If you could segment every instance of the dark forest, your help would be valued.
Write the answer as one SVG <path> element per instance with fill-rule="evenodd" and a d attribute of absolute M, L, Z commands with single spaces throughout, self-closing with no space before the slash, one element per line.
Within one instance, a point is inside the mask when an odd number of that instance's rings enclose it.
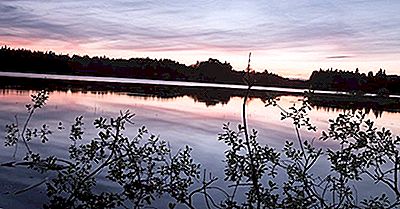
<path fill-rule="evenodd" d="M 210 58 L 208 61 L 199 61 L 192 65 L 188 66 L 169 59 L 134 58 L 128 59 L 118 59 L 94 56 L 96 57 L 57 54 L 51 51 L 45 52 L 22 49 L 13 49 L 4 45 L 0 50 L 0 70 L 3 71 L 56 74 L 71 75 L 98 76 L 166 80 L 219 83 L 230 84 L 246 84 L 243 80 L 244 70 L 240 71 L 234 70 L 229 63 Z M 357 95 L 361 95 L 365 93 L 375 93 L 381 96 L 400 93 L 400 77 L 396 75 L 386 75 L 385 70 L 381 69 L 376 73 L 370 72 L 368 74 L 362 73 L 357 69 L 354 71 L 337 70 L 331 69 L 325 70 L 313 71 L 309 80 L 289 79 L 264 70 L 264 72 L 257 72 L 253 71 L 254 85 L 262 86 L 281 87 L 300 88 L 320 90 L 347 91 Z"/>

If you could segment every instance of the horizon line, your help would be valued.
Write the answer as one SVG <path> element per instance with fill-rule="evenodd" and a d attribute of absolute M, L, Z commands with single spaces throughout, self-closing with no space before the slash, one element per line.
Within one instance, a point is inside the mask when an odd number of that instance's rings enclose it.
<path fill-rule="evenodd" d="M 78 52 L 74 52 L 73 54 L 57 51 L 49 50 L 43 50 L 39 49 L 39 50 L 22 47 L 13 47 L 6 44 L 1 46 L 2 50 L 4 48 L 14 50 L 25 50 L 33 52 L 48 53 L 52 52 L 59 56 L 67 56 L 71 58 L 74 56 L 88 57 L 91 59 L 96 57 L 99 58 L 104 58 L 112 60 L 120 60 L 141 59 L 164 60 L 169 60 L 189 67 L 196 64 L 197 62 L 205 62 L 211 59 L 216 60 L 220 62 L 229 64 L 232 68 L 232 70 L 239 72 L 246 71 L 246 69 L 240 70 L 234 68 L 231 63 L 226 60 L 221 61 L 217 58 L 210 57 L 206 60 L 197 60 L 196 63 L 188 64 L 180 62 L 171 58 L 154 58 L 156 57 L 151 58 L 150 56 L 144 57 L 117 57 L 104 54 L 102 55 L 91 55 L 87 53 L 83 52 L 83 54 Z M 308 80 L 313 72 L 321 70 L 325 70 L 324 69 L 320 67 L 320 68 L 312 70 L 308 77 L 308 78 L 295 77 L 285 76 L 274 72 L 269 69 L 264 68 L 264 70 L 258 70 L 251 68 L 253 70 L 258 73 L 262 73 L 266 71 L 284 78 L 287 78 L 291 80 Z M 329 67 L 325 69 L 328 70 L 335 70 L 344 72 L 354 72 L 361 68 L 357 67 L 352 71 L 352 70 Z M 341 56 L 333 56 L 328 58 L 339 58 L 337 57 L 343 58 L 352 57 L 350 56 L 345 56 L 339 55 Z M 379 72 L 379 70 L 387 70 L 384 68 L 380 68 L 375 71 L 368 71 L 374 73 Z M 396 74 L 386 74 L 389 75 L 398 75 Z"/>

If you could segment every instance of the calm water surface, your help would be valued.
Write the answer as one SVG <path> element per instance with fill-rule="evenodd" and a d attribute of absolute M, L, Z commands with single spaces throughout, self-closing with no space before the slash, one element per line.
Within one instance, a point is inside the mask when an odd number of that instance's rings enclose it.
<path fill-rule="evenodd" d="M 234 129 L 241 121 L 241 106 L 244 99 L 234 96 L 226 105 L 219 104 L 212 106 L 207 106 L 203 103 L 196 102 L 191 98 L 186 96 L 169 99 L 162 99 L 154 97 L 138 96 L 132 96 L 122 93 L 115 93 L 51 92 L 49 100 L 45 108 L 38 110 L 31 125 L 49 124 L 54 133 L 50 140 L 49 145 L 43 146 L 39 144 L 34 145 L 34 149 L 47 153 L 57 153 L 65 156 L 68 143 L 68 131 L 59 132 L 56 127 L 60 120 L 68 130 L 76 116 L 83 115 L 85 124 L 86 138 L 94 137 L 96 133 L 92 125 L 93 119 L 100 116 L 112 117 L 118 115 L 120 110 L 129 110 L 137 115 L 134 118 L 135 124 L 127 130 L 126 135 L 135 136 L 137 128 L 144 125 L 152 132 L 170 143 L 175 150 L 186 145 L 193 147 L 193 155 L 196 161 L 202 164 L 217 175 L 222 175 L 223 165 L 223 154 L 226 147 L 217 140 L 217 134 L 222 132 L 222 124 L 229 122 Z M 259 130 L 259 141 L 263 144 L 268 144 L 281 149 L 285 140 L 296 141 L 294 129 L 290 121 L 280 121 L 280 109 L 273 107 L 268 107 L 259 99 L 254 99 L 247 102 L 249 127 Z M 30 103 L 30 95 L 35 92 L 7 89 L 0 91 L 0 135 L 3 139 L 5 124 L 11 123 L 16 115 L 20 122 L 26 117 L 25 104 Z M 39 181 L 43 177 L 22 169 L 9 169 L 0 167 L 0 186 L 2 191 L 16 190 L 22 188 L 35 180 Z M 0 208 L 23 208 L 27 206 L 40 207 L 44 200 L 45 194 L 39 194 L 40 190 L 35 190 L 37 196 L 24 194 L 17 197 L 4 195 L 0 195 Z M 318 128 L 317 133 L 304 131 L 301 134 L 304 139 L 318 138 L 321 130 L 326 130 L 328 126 L 328 118 L 334 118 L 344 110 L 329 110 L 321 108 L 314 109 L 309 113 L 311 120 Z M 379 125 L 390 129 L 396 134 L 400 134 L 400 114 L 385 112 L 378 118 L 372 112 L 367 115 Z M 289 107 L 295 104 L 300 105 L 302 97 L 298 96 L 281 96 L 278 103 L 284 107 Z M 0 147 L 0 162 L 11 160 L 13 149 Z M 337 146 L 334 142 L 323 142 L 316 140 L 317 146 L 333 148 Z M 322 163 L 316 168 L 314 172 L 322 172 L 329 170 L 328 166 Z M 361 185 L 365 189 L 371 191 L 371 185 Z M 106 188 L 108 183 L 103 182 Z M 369 192 L 365 195 L 373 194 Z"/>

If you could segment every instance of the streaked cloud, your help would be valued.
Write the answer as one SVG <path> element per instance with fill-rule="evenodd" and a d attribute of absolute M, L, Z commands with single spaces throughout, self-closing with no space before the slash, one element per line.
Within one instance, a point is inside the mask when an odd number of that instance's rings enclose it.
<path fill-rule="evenodd" d="M 154 0 L 117 0 L 113 1 L 101 0 L 40 1 L 36 0 L 1 0 L 0 5 L 0 43 L 18 47 L 29 47 L 40 48 L 73 51 L 74 48 L 81 53 L 105 53 L 110 56 L 115 54 L 128 57 L 132 54 L 136 54 L 170 58 L 185 62 L 194 61 L 189 55 L 201 58 L 207 55 L 221 54 L 237 68 L 245 67 L 247 52 L 253 51 L 264 60 L 254 64 L 259 68 L 280 68 L 280 73 L 284 64 L 289 69 L 295 69 L 291 65 L 304 66 L 304 68 L 314 68 L 314 64 L 320 64 L 327 60 L 345 60 L 357 62 L 384 59 L 386 60 L 400 54 L 400 1 L 392 0 L 382 1 L 352 0 L 328 0 L 314 1 L 308 0 L 290 1 L 272 0 L 268 1 L 256 0 L 243 1 L 213 0 L 185 1 L 172 0 L 168 1 Z M 237 57 L 243 58 L 244 62 L 240 63 Z M 277 66 L 276 62 L 285 62 Z M 188 54 L 183 58 L 181 54 Z M 400 63 L 398 69 L 400 74 Z M 304 69 L 310 71 L 315 69 Z"/>
<path fill-rule="evenodd" d="M 326 58 L 328 59 L 341 59 L 350 58 L 353 56 L 341 55 L 338 55 L 334 56 L 330 56 Z"/>

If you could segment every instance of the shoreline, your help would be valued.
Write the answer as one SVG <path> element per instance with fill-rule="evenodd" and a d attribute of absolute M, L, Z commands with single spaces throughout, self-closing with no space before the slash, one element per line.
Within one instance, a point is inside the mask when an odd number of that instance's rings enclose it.
<path fill-rule="evenodd" d="M 23 73 L 19 73 L 12 76 L 6 76 L 0 73 L 0 88 L 7 89 L 32 90 L 66 91 L 99 92 L 108 92 L 125 93 L 132 96 L 142 96 L 164 98 L 171 98 L 184 96 L 188 96 L 194 99 L 195 101 L 204 103 L 208 106 L 220 103 L 225 104 L 233 97 L 244 97 L 246 86 L 217 84 L 188 82 L 184 82 L 136 79 L 127 79 L 95 77 L 89 77 L 79 76 L 87 79 L 72 79 L 77 76 L 68 76 L 69 79 L 60 79 L 66 76 L 58 76 L 52 77 L 46 74 L 34 74 L 38 77 L 22 77 Z M 378 111 L 400 112 L 400 96 L 394 95 L 386 97 L 380 97 L 372 94 L 362 95 L 356 95 L 345 92 L 337 92 L 321 91 L 307 92 L 297 89 L 287 89 L 271 87 L 263 87 L 253 86 L 250 95 L 251 98 L 257 98 L 266 101 L 270 98 L 289 95 L 306 97 L 312 106 L 329 108 L 346 109 L 362 109 Z M 121 80 L 125 82 L 117 82 Z"/>

